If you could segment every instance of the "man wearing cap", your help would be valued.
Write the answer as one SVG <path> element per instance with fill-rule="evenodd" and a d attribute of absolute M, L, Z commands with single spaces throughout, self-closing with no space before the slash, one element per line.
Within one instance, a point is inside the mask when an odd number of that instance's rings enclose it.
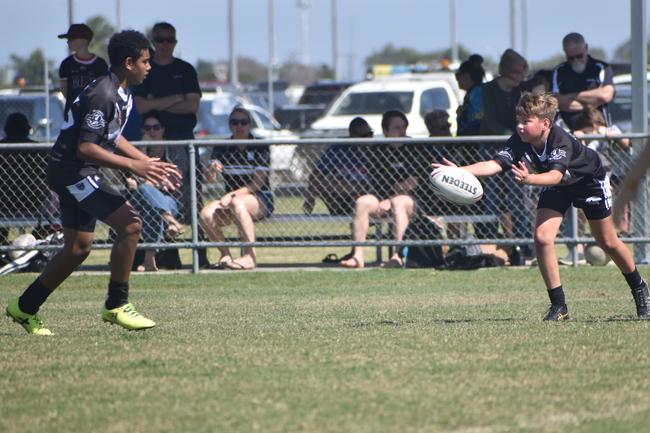
<path fill-rule="evenodd" d="M 68 120 L 68 113 L 72 104 L 81 91 L 96 78 L 108 72 L 108 66 L 104 59 L 89 52 L 88 48 L 93 36 L 92 30 L 86 24 L 72 24 L 68 29 L 67 33 L 58 35 L 58 38 L 67 40 L 68 47 L 72 54 L 62 61 L 59 70 L 60 82 L 62 91 L 66 98 L 64 114 L 66 120 Z"/>

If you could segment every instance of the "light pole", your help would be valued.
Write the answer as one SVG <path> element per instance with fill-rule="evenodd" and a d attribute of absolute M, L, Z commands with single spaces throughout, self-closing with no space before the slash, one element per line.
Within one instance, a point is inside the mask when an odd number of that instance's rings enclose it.
<path fill-rule="evenodd" d="M 229 72 L 230 83 L 236 86 L 239 84 L 238 79 L 238 72 L 237 57 L 235 41 L 234 20 L 234 0 L 228 0 L 228 27 L 229 49 L 229 65 L 230 63 Z"/>
<path fill-rule="evenodd" d="M 298 8 L 300 9 L 301 13 L 301 61 L 303 65 L 308 65 L 310 62 L 309 35 L 309 16 L 310 0 L 298 0 Z"/>
<path fill-rule="evenodd" d="M 268 18 L 269 22 L 269 53 L 268 76 L 268 104 L 270 113 L 273 114 L 274 110 L 274 102 L 273 87 L 274 75 L 276 64 L 276 56 L 275 49 L 276 41 L 274 21 L 274 0 L 269 0 L 268 6 L 269 8 Z"/>
<path fill-rule="evenodd" d="M 336 80 L 340 80 L 340 69 L 338 47 L 338 21 L 337 0 L 331 0 L 332 29 L 332 50 L 333 60 L 332 64 L 334 72 L 334 77 Z"/>

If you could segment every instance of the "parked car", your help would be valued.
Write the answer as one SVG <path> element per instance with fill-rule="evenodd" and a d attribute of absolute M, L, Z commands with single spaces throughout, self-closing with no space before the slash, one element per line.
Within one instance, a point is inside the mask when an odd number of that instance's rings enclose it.
<path fill-rule="evenodd" d="M 339 96 L 343 91 L 353 84 L 352 82 L 343 82 L 321 81 L 306 87 L 297 104 L 281 106 L 275 110 L 275 116 L 282 126 L 293 131 L 303 131 L 310 127 L 311 124 L 321 116 L 335 98 Z"/>
<path fill-rule="evenodd" d="M 621 75 L 614 76 L 613 81 L 615 85 L 616 92 L 613 101 L 608 104 L 608 108 L 611 116 L 612 123 L 616 125 L 624 132 L 630 132 L 632 129 L 632 125 L 631 121 L 632 117 L 632 91 L 631 84 L 632 78 L 631 74 L 623 74 Z M 650 84 L 650 71 L 647 75 L 648 84 Z M 648 94 L 648 105 L 650 108 L 650 91 Z M 650 119 L 650 113 L 648 117 Z"/>
<path fill-rule="evenodd" d="M 456 110 L 463 97 L 452 72 L 436 72 L 422 74 L 408 74 L 379 78 L 354 84 L 344 91 L 332 104 L 322 117 L 313 123 L 306 136 L 315 137 L 346 136 L 349 123 L 356 116 L 364 117 L 377 134 L 381 134 L 381 117 L 384 112 L 391 109 L 397 109 L 405 113 L 409 121 L 408 135 L 415 137 L 429 136 L 423 118 L 426 113 L 435 109 L 448 111 L 452 125 L 452 132 L 456 127 L 455 122 Z"/>
<path fill-rule="evenodd" d="M 50 140 L 54 141 L 57 137 L 64 123 L 64 103 L 62 97 L 56 94 L 50 94 L 47 99 L 43 93 L 20 93 L 17 91 L 10 91 L 5 93 L 0 94 L 0 130 L 3 128 L 7 117 L 14 112 L 19 112 L 25 115 L 28 119 L 33 129 L 31 136 L 34 140 L 41 141 L 46 141 L 47 137 L 47 129 L 49 126 L 49 132 Z M 49 102 L 49 119 L 47 115 L 46 102 Z"/>

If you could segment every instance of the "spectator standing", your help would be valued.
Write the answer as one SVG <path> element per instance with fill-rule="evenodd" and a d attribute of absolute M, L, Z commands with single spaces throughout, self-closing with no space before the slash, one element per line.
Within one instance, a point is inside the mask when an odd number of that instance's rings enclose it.
<path fill-rule="evenodd" d="M 483 107 L 481 85 L 485 77 L 485 71 L 482 66 L 483 58 L 477 54 L 472 54 L 467 61 L 462 62 L 455 74 L 459 88 L 466 92 L 462 103 L 457 110 L 457 136 L 470 135 L 479 135 L 481 123 L 483 116 Z"/>
<path fill-rule="evenodd" d="M 157 22 L 152 29 L 152 39 L 155 50 L 151 62 L 151 70 L 145 81 L 133 89 L 134 99 L 137 110 L 143 115 L 152 110 L 159 112 L 162 123 L 165 128 L 165 139 L 170 140 L 186 140 L 194 138 L 193 131 L 197 121 L 201 92 L 195 68 L 189 63 L 174 56 L 174 51 L 177 43 L 175 26 L 167 22 Z M 169 155 L 170 161 L 177 165 L 183 174 L 182 199 L 182 212 L 185 223 L 189 223 L 190 217 L 191 200 L 189 180 L 189 153 L 185 146 L 170 148 Z M 199 249 L 200 266 L 208 266 L 205 249 Z M 201 207 L 201 199 L 199 195 L 198 200 Z"/>
<path fill-rule="evenodd" d="M 234 143 L 231 147 L 214 147 L 206 179 L 214 181 L 218 172 L 223 176 L 226 192 L 220 199 L 210 202 L 201 210 L 200 217 L 202 226 L 211 241 L 221 242 L 225 240 L 222 227 L 233 223 L 237 226 L 242 242 L 255 242 L 254 222 L 270 216 L 274 209 L 274 200 L 269 181 L 270 150 L 268 145 L 247 146 Z M 233 260 L 228 247 L 219 247 L 221 256 L 215 267 L 236 270 L 254 269 L 258 264 L 254 247 L 244 247 L 242 257 Z M 249 111 L 241 107 L 235 107 L 229 117 L 229 126 L 232 133 L 231 140 L 253 139 L 251 132 L 252 119 Z"/>
<path fill-rule="evenodd" d="M 356 199 L 352 228 L 353 241 L 358 242 L 365 241 L 369 227 L 370 218 L 392 215 L 393 238 L 398 241 L 402 241 L 407 227 L 416 210 L 416 190 L 425 182 L 430 170 L 426 162 L 432 157 L 422 152 L 423 147 L 401 143 L 393 143 L 373 146 L 368 149 L 368 167 L 371 192 Z M 403 112 L 396 110 L 389 110 L 382 115 L 382 128 L 384 136 L 388 138 L 405 138 L 408 122 Z M 341 266 L 348 268 L 364 268 L 365 264 L 363 247 L 355 247 L 353 257 L 340 262 Z M 383 267 L 403 267 L 403 260 L 398 251 L 395 251 Z"/>
<path fill-rule="evenodd" d="M 576 130 L 575 121 L 585 107 L 599 108 L 608 126 L 611 120 L 607 109 L 607 104 L 612 101 L 615 93 L 612 68 L 604 61 L 595 59 L 588 54 L 588 46 L 583 36 L 578 33 L 569 33 L 563 38 L 562 45 L 567 61 L 560 64 L 554 69 L 552 77 L 552 91 L 558 100 L 561 118 L 570 130 Z"/>
<path fill-rule="evenodd" d="M 499 76 L 495 79 L 482 85 L 483 107 L 483 116 L 480 129 L 482 135 L 510 135 L 514 133 L 516 128 L 516 107 L 521 97 L 521 91 L 520 86 L 528 73 L 528 64 L 524 57 L 512 49 L 506 49 L 501 57 L 499 64 Z M 530 198 L 530 189 L 524 185 L 517 184 L 510 178 L 485 178 L 485 197 L 483 201 L 485 213 L 501 215 L 505 237 L 528 238 L 532 237 L 532 228 L 530 222 L 532 210 L 532 202 Z M 489 222 L 488 224 L 477 224 L 479 237 L 498 237 L 498 226 Z M 484 150 L 485 156 L 493 153 L 493 146 L 489 145 Z M 526 256 L 533 253 L 526 251 Z M 513 247 L 511 254 L 517 250 Z M 520 256 L 518 250 L 516 255 Z"/>
<path fill-rule="evenodd" d="M 89 51 L 89 45 L 94 35 L 90 27 L 84 24 L 72 24 L 66 33 L 57 36 L 61 39 L 67 39 L 67 45 L 72 54 L 62 61 L 59 68 L 60 85 L 66 100 L 64 112 L 64 118 L 68 121 L 68 114 L 73 102 L 85 87 L 98 77 L 108 72 L 108 66 L 105 60 Z"/>

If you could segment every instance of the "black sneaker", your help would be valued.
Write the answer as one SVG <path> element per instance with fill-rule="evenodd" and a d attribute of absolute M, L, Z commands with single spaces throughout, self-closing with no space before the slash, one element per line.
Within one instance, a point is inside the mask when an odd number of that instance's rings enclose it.
<path fill-rule="evenodd" d="M 552 304 L 546 314 L 543 319 L 543 321 L 564 321 L 569 319 L 568 307 L 565 305 L 560 306 Z"/>
<path fill-rule="evenodd" d="M 648 304 L 648 285 L 644 280 L 638 288 L 632 289 L 632 293 L 636 306 L 637 316 L 641 318 L 646 318 L 650 319 L 650 308 Z"/>

